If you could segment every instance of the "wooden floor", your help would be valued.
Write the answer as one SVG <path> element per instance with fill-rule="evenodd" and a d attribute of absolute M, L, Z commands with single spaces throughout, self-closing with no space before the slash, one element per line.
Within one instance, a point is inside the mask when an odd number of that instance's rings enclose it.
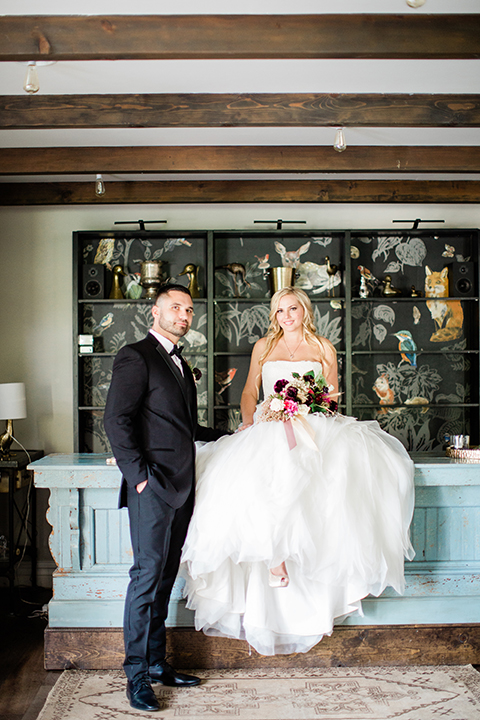
<path fill-rule="evenodd" d="M 51 594 L 49 590 L 39 589 L 33 592 L 31 588 L 17 589 L 13 613 L 9 612 L 8 591 L 2 588 L 0 592 L 0 720 L 35 720 L 43 706 L 48 693 L 61 673 L 44 669 L 44 632 L 47 622 L 45 618 L 31 616 L 37 611 L 41 611 L 43 605 L 49 601 Z"/>
<path fill-rule="evenodd" d="M 35 616 L 50 599 L 50 590 L 21 588 L 16 599 L 14 613 L 10 612 L 7 590 L 0 589 L 0 720 L 36 720 L 45 702 L 47 695 L 61 674 L 60 670 L 44 670 L 44 634 L 47 623 L 46 617 Z M 473 661 L 466 658 L 462 658 L 456 650 L 454 656 L 445 658 L 441 653 L 439 657 L 430 659 L 429 664 L 462 664 Z M 193 633 L 196 639 L 204 644 L 209 640 L 199 633 Z M 432 645 L 437 644 L 438 639 L 434 632 L 430 640 Z M 221 662 L 225 663 L 226 658 L 222 657 Z M 321 667 L 326 663 L 318 662 Z M 210 654 L 210 662 L 214 655 Z"/>

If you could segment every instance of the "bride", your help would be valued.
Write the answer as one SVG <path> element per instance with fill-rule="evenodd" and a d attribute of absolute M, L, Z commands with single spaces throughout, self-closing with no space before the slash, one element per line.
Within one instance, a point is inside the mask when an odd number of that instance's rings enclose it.
<path fill-rule="evenodd" d="M 197 455 L 196 505 L 183 550 L 182 565 L 188 607 L 195 611 L 195 628 L 208 634 L 244 639 L 261 654 L 305 652 L 333 631 L 333 623 L 356 611 L 361 613 L 361 599 L 370 594 L 379 596 L 388 585 L 401 594 L 404 587 L 404 557 L 411 559 L 414 554 L 408 534 L 414 507 L 413 464 L 401 443 L 381 429 L 376 421 L 362 421 L 327 411 L 298 414 L 286 422 L 276 421 L 271 398 L 296 377 L 324 378 L 332 399 L 338 394 L 336 351 L 330 341 L 316 335 L 310 299 L 301 289 L 283 288 L 272 297 L 268 334 L 255 344 L 241 403 L 242 431 L 199 448 Z M 265 401 L 257 406 L 261 384 Z"/>

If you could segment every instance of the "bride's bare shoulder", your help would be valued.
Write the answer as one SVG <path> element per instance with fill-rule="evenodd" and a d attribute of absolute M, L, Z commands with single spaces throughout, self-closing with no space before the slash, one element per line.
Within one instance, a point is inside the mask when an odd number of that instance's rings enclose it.
<path fill-rule="evenodd" d="M 260 354 L 263 353 L 266 347 L 266 338 L 262 337 L 254 345 L 252 353 Z"/>
<path fill-rule="evenodd" d="M 320 343 L 325 352 L 330 354 L 330 353 L 335 355 L 336 351 L 334 346 L 331 341 L 326 338 L 322 336 L 317 336 L 317 339 Z"/>

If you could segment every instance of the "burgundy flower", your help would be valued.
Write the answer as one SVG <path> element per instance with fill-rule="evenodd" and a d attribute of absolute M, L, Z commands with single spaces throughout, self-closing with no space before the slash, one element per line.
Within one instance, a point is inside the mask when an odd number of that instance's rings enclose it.
<path fill-rule="evenodd" d="M 285 397 L 285 398 L 294 401 L 298 400 L 297 399 L 297 389 L 294 387 L 290 387 L 286 390 Z"/>
<path fill-rule="evenodd" d="M 289 382 L 285 379 L 281 379 L 276 382 L 274 386 L 274 392 L 277 393 L 281 393 L 282 391 L 288 383 Z"/>
<path fill-rule="evenodd" d="M 332 412 L 336 412 L 338 408 L 338 404 L 336 401 L 332 400 L 331 400 L 329 404 L 329 408 Z"/>
<path fill-rule="evenodd" d="M 192 367 L 192 372 L 195 382 L 197 382 L 201 379 L 202 375 L 202 373 L 200 369 L 196 367 L 194 367 L 193 369 Z"/>

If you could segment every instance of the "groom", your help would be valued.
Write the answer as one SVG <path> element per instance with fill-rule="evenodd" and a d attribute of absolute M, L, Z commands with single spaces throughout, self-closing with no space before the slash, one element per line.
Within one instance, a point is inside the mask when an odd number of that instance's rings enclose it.
<path fill-rule="evenodd" d="M 170 686 L 190 686 L 199 684 L 199 678 L 177 672 L 165 661 L 166 639 L 165 623 L 170 595 L 178 570 L 181 552 L 194 504 L 195 440 L 215 440 L 224 433 L 197 425 L 196 390 L 192 372 L 179 353 L 176 342 L 190 330 L 193 314 L 193 304 L 189 291 L 181 285 L 161 286 L 152 310 L 153 325 L 146 338 L 121 349 L 115 358 L 104 418 L 105 429 L 123 478 L 120 496 L 120 507 L 128 506 L 133 554 L 133 562 L 125 603 L 124 626 L 125 658 L 124 667 L 127 678 L 127 696 L 133 708 L 145 711 L 155 711 L 161 709 L 150 684 L 155 681 Z"/>

